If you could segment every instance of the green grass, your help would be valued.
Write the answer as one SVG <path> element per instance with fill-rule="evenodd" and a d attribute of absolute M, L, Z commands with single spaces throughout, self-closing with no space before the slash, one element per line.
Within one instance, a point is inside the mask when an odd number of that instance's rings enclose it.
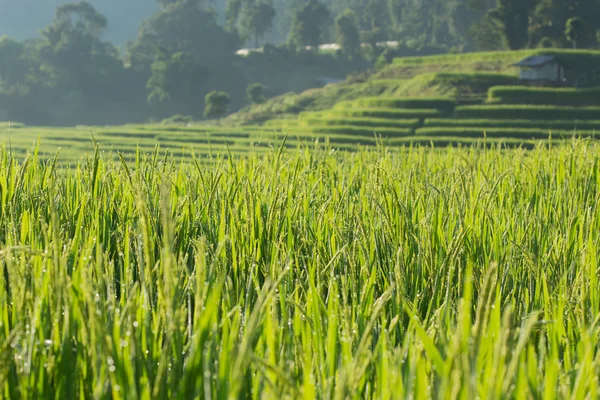
<path fill-rule="evenodd" d="M 453 393 L 456 398 L 596 398 L 600 389 L 596 376 L 600 366 L 600 293 L 597 274 L 600 251 L 600 147 L 593 142 L 573 141 L 567 145 L 539 146 L 530 151 L 482 146 L 437 149 L 415 146 L 398 150 L 382 147 L 351 153 L 309 149 L 289 151 L 279 145 L 263 153 L 217 160 L 210 165 L 188 161 L 181 163 L 159 153 L 134 156 L 131 164 L 108 160 L 96 152 L 67 169 L 58 162 L 0 152 L 0 392 L 2 398 L 139 398 L 143 399 L 248 398 L 444 398 Z"/>

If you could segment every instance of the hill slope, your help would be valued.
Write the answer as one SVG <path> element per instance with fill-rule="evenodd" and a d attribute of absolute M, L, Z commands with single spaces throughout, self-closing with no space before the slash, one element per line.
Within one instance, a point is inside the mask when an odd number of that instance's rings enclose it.
<path fill-rule="evenodd" d="M 600 51 L 554 50 L 530 50 L 514 52 L 498 52 L 402 58 L 379 70 L 352 77 L 344 82 L 300 93 L 277 97 L 261 105 L 249 107 L 229 117 L 227 122 L 235 124 L 250 124 L 263 123 L 271 129 L 289 130 L 291 134 L 312 132 L 328 136 L 343 135 L 355 137 L 357 141 L 376 136 L 391 139 L 402 137 L 405 143 L 429 141 L 440 143 L 462 142 L 466 139 L 492 137 L 497 139 L 530 140 L 574 137 L 596 137 L 600 130 L 600 88 L 574 88 L 532 87 L 518 78 L 518 70 L 511 65 L 525 57 L 541 53 L 553 55 L 569 66 L 563 86 L 572 85 L 576 78 L 587 71 L 600 68 Z"/>

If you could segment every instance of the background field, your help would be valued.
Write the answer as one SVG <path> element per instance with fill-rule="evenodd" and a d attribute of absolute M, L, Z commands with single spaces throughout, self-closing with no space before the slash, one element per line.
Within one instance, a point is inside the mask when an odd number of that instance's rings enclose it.
<path fill-rule="evenodd" d="M 558 143 L 578 137 L 596 137 L 594 129 L 571 131 L 568 124 L 552 135 L 550 130 L 540 129 L 518 129 L 510 127 L 503 130 L 490 129 L 486 139 L 486 128 L 427 127 L 417 129 L 416 120 L 407 120 L 396 127 L 369 127 L 369 119 L 350 119 L 357 124 L 335 125 L 312 123 L 305 125 L 281 125 L 274 121 L 272 126 L 216 127 L 193 127 L 154 125 L 134 125 L 115 127 L 83 127 L 71 128 L 19 127 L 0 125 L 0 143 L 12 152 L 20 160 L 36 151 L 41 159 L 54 158 L 57 153 L 60 164 L 73 164 L 94 152 L 94 141 L 98 144 L 103 155 L 108 158 L 119 159 L 119 152 L 130 162 L 138 151 L 141 155 L 153 153 L 159 147 L 161 155 L 167 152 L 172 155 L 188 159 L 195 157 L 202 162 L 212 162 L 220 157 L 259 155 L 281 146 L 292 149 L 306 148 L 351 151 L 358 151 L 362 148 L 380 145 L 395 147 L 417 146 L 438 147 L 484 144 L 489 145 L 500 144 L 506 147 L 517 147 L 530 148 L 539 143 Z M 395 124 L 397 120 L 388 120 Z"/>

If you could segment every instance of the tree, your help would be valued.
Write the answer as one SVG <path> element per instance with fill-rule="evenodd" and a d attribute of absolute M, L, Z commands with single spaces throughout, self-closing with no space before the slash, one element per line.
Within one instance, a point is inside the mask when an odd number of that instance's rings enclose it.
<path fill-rule="evenodd" d="M 11 92 L 18 90 L 21 85 L 25 83 L 25 78 L 28 71 L 28 66 L 24 59 L 25 50 L 25 46 L 21 43 L 13 39 L 6 36 L 0 36 L 0 91 L 4 93 Z"/>
<path fill-rule="evenodd" d="M 24 44 L 6 36 L 0 37 L 0 110 L 4 118 L 23 121 L 27 118 L 33 119 L 32 110 L 36 108 L 31 106 L 30 100 L 37 97 L 31 91 L 38 86 L 41 77 L 38 71 L 39 65 L 28 58 L 27 52 L 27 48 Z"/>
<path fill-rule="evenodd" d="M 309 0 L 305 5 L 297 10 L 294 15 L 290 32 L 289 41 L 297 47 L 302 48 L 306 46 L 311 46 L 315 49 L 323 41 L 327 24 L 330 19 L 330 13 L 326 6 L 317 0 Z"/>
<path fill-rule="evenodd" d="M 391 23 L 391 18 L 389 14 L 389 7 L 388 0 L 368 0 L 364 3 L 365 5 L 364 10 L 361 10 L 362 20 L 362 24 L 359 20 L 360 28 L 365 31 L 370 31 L 387 32 Z"/>
<path fill-rule="evenodd" d="M 487 12 L 489 17 L 497 23 L 507 47 L 512 50 L 519 49 L 526 47 L 529 42 L 528 29 L 529 31 L 529 21 L 537 4 L 537 0 L 497 0 L 497 7 Z"/>
<path fill-rule="evenodd" d="M 216 91 L 213 90 L 205 96 L 205 105 L 204 116 L 207 118 L 217 118 L 218 120 L 222 117 L 227 113 L 227 109 L 230 103 L 230 96 L 226 92 Z"/>
<path fill-rule="evenodd" d="M 48 71 L 56 87 L 61 87 L 63 92 L 80 91 L 86 95 L 97 94 L 101 92 L 109 94 L 118 82 L 117 77 L 122 70 L 123 66 L 117 50 L 112 44 L 103 41 L 101 37 L 107 26 L 107 19 L 87 2 L 83 1 L 76 3 L 67 3 L 57 7 L 53 22 L 41 31 L 41 39 L 37 43 L 37 50 L 45 69 Z"/>
<path fill-rule="evenodd" d="M 533 14 L 529 29 L 532 44 L 538 44 L 542 39 L 546 42 L 550 41 L 559 47 L 574 46 L 581 47 L 594 46 L 594 41 L 593 32 L 600 28 L 600 21 L 597 17 L 600 13 L 600 1 L 596 0 L 540 0 Z M 568 21 L 575 18 L 571 33 L 576 34 L 579 24 L 582 29 L 575 42 L 567 37 Z"/>
<path fill-rule="evenodd" d="M 157 2 L 161 7 L 165 8 L 171 5 L 179 3 L 187 3 L 192 5 L 201 6 L 206 6 L 207 0 L 157 0 Z"/>
<path fill-rule="evenodd" d="M 246 95 L 248 101 L 252 104 L 259 104 L 265 102 L 264 91 L 264 85 L 260 83 L 254 83 L 247 86 Z"/>
<path fill-rule="evenodd" d="M 181 0 L 181 1 L 165 5 L 151 17 L 143 22 L 135 41 L 128 46 L 126 56 L 126 62 L 137 70 L 148 72 L 155 59 L 159 48 L 168 49 L 171 54 L 186 53 L 205 64 L 218 69 L 230 64 L 235 52 L 239 47 L 239 39 L 236 32 L 229 32 L 219 25 L 215 14 L 196 0 Z"/>
<path fill-rule="evenodd" d="M 238 28 L 237 27 L 244 3 L 244 0 L 227 0 L 226 4 L 225 13 L 225 26 L 228 31 L 233 32 L 237 32 Z"/>
<path fill-rule="evenodd" d="M 354 57 L 359 53 L 361 44 L 360 36 L 357 24 L 356 14 L 351 9 L 346 9 L 343 13 L 338 16 L 335 21 L 335 25 L 336 39 L 344 54 L 350 57 Z"/>
<path fill-rule="evenodd" d="M 561 47 L 567 44 L 564 29 L 566 21 L 565 8 L 555 0 L 542 0 L 535 8 L 528 30 L 531 40 L 531 44 L 539 47 L 543 47 L 551 44 L 557 47 Z"/>
<path fill-rule="evenodd" d="M 577 17 L 572 18 L 568 19 L 565 25 L 565 35 L 567 39 L 572 43 L 574 49 L 577 48 L 577 42 L 584 36 L 585 32 L 585 23 L 581 18 Z"/>
<path fill-rule="evenodd" d="M 266 2 L 261 1 L 261 2 L 249 4 L 243 10 L 242 17 L 240 23 L 243 34 L 254 37 L 255 47 L 259 47 L 259 41 L 267 31 L 271 29 L 276 12 L 272 5 Z"/>
<path fill-rule="evenodd" d="M 147 82 L 148 95 L 147 99 L 149 103 L 159 103 L 165 113 L 172 110 L 177 113 L 182 114 L 194 114 L 198 103 L 202 101 L 202 86 L 209 75 L 201 63 L 188 53 L 178 52 L 171 55 L 166 49 L 159 49 L 156 59 L 151 67 L 151 75 Z"/>
<path fill-rule="evenodd" d="M 470 34 L 473 38 L 473 40 L 477 49 L 489 51 L 490 50 L 500 50 L 506 48 L 506 42 L 503 38 L 502 32 L 503 28 L 501 23 L 496 19 L 492 17 L 489 13 L 486 13 L 479 22 L 475 23 L 469 30 Z"/>

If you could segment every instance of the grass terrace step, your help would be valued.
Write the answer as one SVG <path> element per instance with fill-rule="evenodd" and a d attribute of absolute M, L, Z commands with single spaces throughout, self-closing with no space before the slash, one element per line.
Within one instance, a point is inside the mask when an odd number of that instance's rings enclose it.
<path fill-rule="evenodd" d="M 372 79 L 367 82 L 367 84 L 371 85 L 380 86 L 397 86 L 402 85 L 409 81 L 411 79 Z"/>
<path fill-rule="evenodd" d="M 477 106 L 461 106 L 456 108 L 454 114 L 455 118 L 499 119 L 509 119 L 554 120 L 558 119 L 565 120 L 569 119 L 576 120 L 600 120 L 600 107 L 578 107 L 556 106 L 528 105 L 479 105 Z"/>
<path fill-rule="evenodd" d="M 300 125 L 304 126 L 319 125 L 330 125 L 334 126 L 338 125 L 351 126 L 374 127 L 407 128 L 414 128 L 420 123 L 420 119 L 396 119 L 398 120 L 381 118 L 335 118 L 333 115 L 330 119 L 325 116 L 320 118 L 304 118 L 299 120 Z"/>
<path fill-rule="evenodd" d="M 320 127 L 311 127 L 312 132 L 317 133 L 340 134 L 346 134 L 353 135 L 355 138 L 359 136 L 370 137 L 378 136 L 389 137 L 400 137 L 414 135 L 414 130 L 409 128 L 393 128 L 379 127 L 373 128 L 350 126 L 324 126 Z"/>
<path fill-rule="evenodd" d="M 600 88 L 585 89 L 565 88 L 546 88 L 515 86 L 501 86 L 499 87 L 492 87 L 488 92 L 488 102 L 496 104 L 521 104 L 544 105 L 567 106 L 596 106 L 600 105 Z"/>
<path fill-rule="evenodd" d="M 357 118 L 374 118 L 397 119 L 413 119 L 440 118 L 445 115 L 440 111 L 435 109 L 405 109 L 383 108 L 349 108 L 345 109 L 341 108 L 329 111 L 328 113 L 334 113 L 339 116 Z"/>
<path fill-rule="evenodd" d="M 539 120 L 517 119 L 470 119 L 440 118 L 438 119 L 426 119 L 424 122 L 424 127 L 464 127 L 469 128 L 473 127 L 484 128 L 529 128 L 555 130 L 600 130 L 600 120 Z"/>
<path fill-rule="evenodd" d="M 420 56 L 402 57 L 394 58 L 393 64 L 400 66 L 415 65 L 449 63 L 462 63 L 486 61 L 487 62 L 511 60 L 517 60 L 537 53 L 536 51 L 528 50 L 522 50 L 520 51 L 498 51 L 471 53 L 455 54 L 446 54 L 430 56 Z"/>
<path fill-rule="evenodd" d="M 278 126 L 276 127 L 283 126 L 298 126 L 298 120 L 296 119 L 276 119 L 272 120 L 268 120 L 264 122 L 262 126 L 265 127 L 269 127 Z"/>
<path fill-rule="evenodd" d="M 336 109 L 352 107 L 363 108 L 388 108 L 411 109 L 434 109 L 442 111 L 446 113 L 451 113 L 456 105 L 455 101 L 450 99 L 436 98 L 405 98 L 383 97 L 369 97 L 365 98 L 361 98 L 356 100 L 337 103 L 335 107 Z"/>
<path fill-rule="evenodd" d="M 393 60 L 394 65 L 402 66 L 421 65 L 425 65 L 429 64 L 434 65 L 453 63 L 468 65 L 474 63 L 490 63 L 497 62 L 509 65 L 526 57 L 534 55 L 552 55 L 560 59 L 568 65 L 571 64 L 584 62 L 597 65 L 600 64 L 600 51 L 596 50 L 580 49 L 527 49 L 529 50 L 507 51 L 500 51 L 482 52 L 455 54 L 446 54 L 431 56 L 401 57 Z"/>

